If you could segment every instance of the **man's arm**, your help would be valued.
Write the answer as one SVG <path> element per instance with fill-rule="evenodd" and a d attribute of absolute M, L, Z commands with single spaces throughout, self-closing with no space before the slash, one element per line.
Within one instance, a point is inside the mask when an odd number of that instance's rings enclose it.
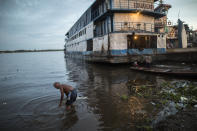
<path fill-rule="evenodd" d="M 62 104 L 63 99 L 64 97 L 64 93 L 63 88 L 60 88 L 61 97 L 60 100 L 59 106 L 63 105 Z"/>

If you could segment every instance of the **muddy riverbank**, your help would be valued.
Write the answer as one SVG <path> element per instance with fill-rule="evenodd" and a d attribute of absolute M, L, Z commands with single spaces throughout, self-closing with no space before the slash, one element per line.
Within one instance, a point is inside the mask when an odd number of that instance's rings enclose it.
<path fill-rule="evenodd" d="M 197 109 L 185 109 L 180 111 L 175 115 L 170 116 L 166 118 L 167 119 L 160 122 L 156 125 L 155 129 L 163 131 L 170 130 L 174 130 L 181 131 L 179 130 L 188 131 L 195 131 L 197 128 L 197 123 L 196 125 L 197 117 Z"/>

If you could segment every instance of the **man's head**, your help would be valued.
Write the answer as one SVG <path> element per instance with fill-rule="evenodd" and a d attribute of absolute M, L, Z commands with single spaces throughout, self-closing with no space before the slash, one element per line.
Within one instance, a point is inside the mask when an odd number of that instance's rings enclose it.
<path fill-rule="evenodd" d="M 61 88 L 60 87 L 60 83 L 58 82 L 56 82 L 52 85 L 57 89 Z"/>

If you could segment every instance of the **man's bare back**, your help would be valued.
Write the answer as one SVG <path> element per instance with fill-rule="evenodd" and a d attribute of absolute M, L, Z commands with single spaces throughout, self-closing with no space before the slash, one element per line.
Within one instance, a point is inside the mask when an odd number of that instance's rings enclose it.
<path fill-rule="evenodd" d="M 61 96 L 59 106 L 62 106 L 62 102 L 64 98 L 64 94 L 66 94 L 67 98 L 67 102 L 66 103 L 67 107 L 71 107 L 69 106 L 76 101 L 77 93 L 77 92 L 72 86 L 64 84 L 60 84 L 59 82 L 55 82 L 54 85 L 55 88 L 60 90 Z"/>
<path fill-rule="evenodd" d="M 72 86 L 64 84 L 61 84 L 60 89 L 61 87 L 63 91 L 65 94 L 69 94 L 67 93 L 71 91 L 73 90 L 75 89 L 72 87 Z"/>

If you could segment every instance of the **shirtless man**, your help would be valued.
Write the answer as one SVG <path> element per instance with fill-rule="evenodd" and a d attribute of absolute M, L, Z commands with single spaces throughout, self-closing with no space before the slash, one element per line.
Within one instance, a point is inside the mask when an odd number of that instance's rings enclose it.
<path fill-rule="evenodd" d="M 76 89 L 75 89 L 71 86 L 64 84 L 60 84 L 59 82 L 55 82 L 53 86 L 57 89 L 59 89 L 61 94 L 61 98 L 60 101 L 59 106 L 62 106 L 62 102 L 64 97 L 64 93 L 67 97 L 67 102 L 66 103 L 67 109 L 70 109 L 70 106 L 75 102 L 77 97 L 77 93 Z"/>

